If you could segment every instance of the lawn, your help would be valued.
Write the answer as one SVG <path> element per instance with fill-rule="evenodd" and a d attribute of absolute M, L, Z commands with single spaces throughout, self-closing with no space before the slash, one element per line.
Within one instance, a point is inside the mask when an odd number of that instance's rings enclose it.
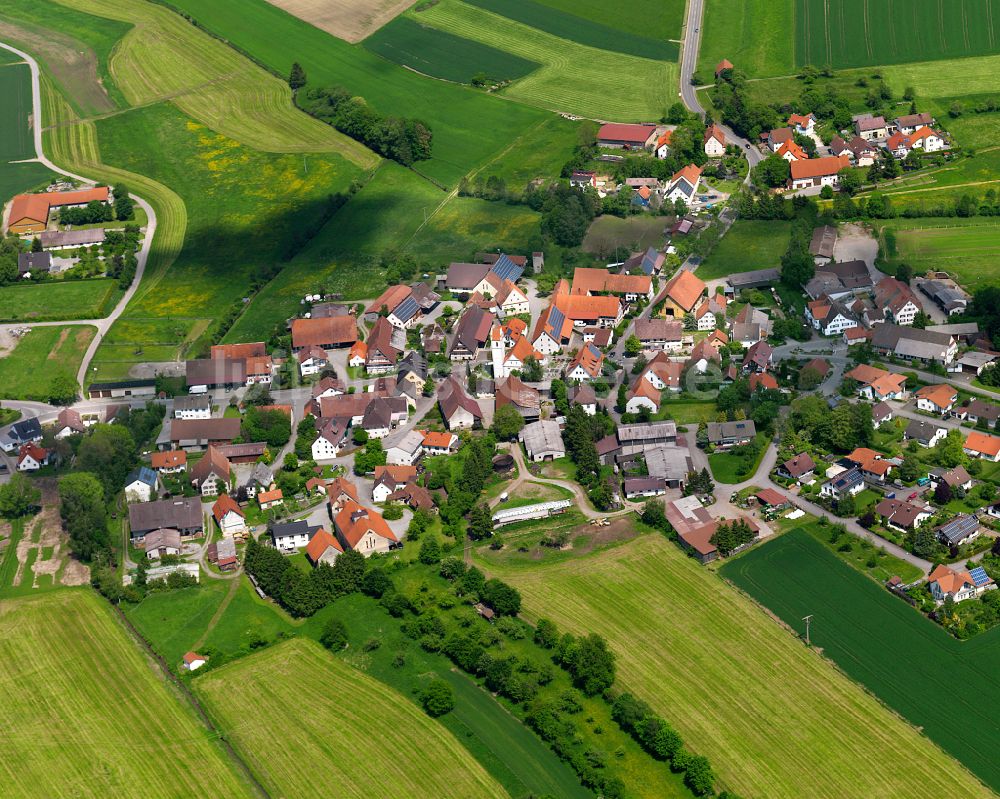
<path fill-rule="evenodd" d="M 293 60 L 301 63 L 312 86 L 341 85 L 364 97 L 373 108 L 387 115 L 415 117 L 426 120 L 434 132 L 434 159 L 416 164 L 419 171 L 446 185 L 453 185 L 470 170 L 487 160 L 520 132 L 542 119 L 542 112 L 491 97 L 479 90 L 425 78 L 391 63 L 358 46 L 350 45 L 261 0 L 216 0 L 209 4 L 199 0 L 176 0 L 172 5 L 191 15 L 212 32 L 225 38 L 281 76 L 288 75 Z"/>
<path fill-rule="evenodd" d="M 117 280 L 97 278 L 83 280 L 66 281 L 55 280 L 41 283 L 21 283 L 0 287 L 0 322 L 32 322 L 103 318 L 111 312 L 123 293 L 119 288 Z"/>
<path fill-rule="evenodd" d="M 484 176 L 496 175 L 506 181 L 509 189 L 517 190 L 526 187 L 529 182 L 538 178 L 554 178 L 559 176 L 563 166 L 572 156 L 580 134 L 580 123 L 557 115 L 547 115 L 535 125 L 521 132 L 513 142 L 481 168 L 480 173 Z"/>
<path fill-rule="evenodd" d="M 699 400 L 673 399 L 669 395 L 661 403 L 661 412 L 666 411 L 665 418 L 672 419 L 680 425 L 698 424 L 703 421 L 708 422 L 713 421 L 717 414 L 717 407 L 714 400 L 703 401 Z"/>
<path fill-rule="evenodd" d="M 606 637 L 618 658 L 618 686 L 640 696 L 677 728 L 693 752 L 708 755 L 724 787 L 743 796 L 879 797 L 914 796 L 941 791 L 989 795 L 954 761 L 834 668 L 804 647 L 752 603 L 661 536 L 653 534 L 596 554 L 549 566 L 489 570 L 519 588 L 529 617 L 549 616 L 561 627 L 578 634 L 596 632 Z M 941 708 L 955 704 L 934 696 L 935 716 L 957 727 L 964 724 L 968 735 L 982 735 L 981 726 L 969 727 L 968 712 L 941 713 Z M 824 599 L 797 616 L 829 606 L 829 615 L 839 614 L 838 589 L 813 592 Z M 881 635 L 878 644 L 898 668 L 901 656 L 891 635 Z M 955 685 L 950 669 L 926 670 Z M 850 573 L 876 593 L 882 590 L 859 574 Z M 993 747 L 983 747 L 983 757 L 992 757 Z M 773 545 L 750 551 L 751 558 Z M 914 668 L 927 665 L 913 658 Z M 900 612 L 913 612 L 900 602 Z"/>
<path fill-rule="evenodd" d="M 698 72 L 710 83 L 714 78 L 714 67 L 724 58 L 733 63 L 736 68 L 751 77 L 762 77 L 791 74 L 795 71 L 793 45 L 790 33 L 794 26 L 793 0 L 748 0 L 735 4 L 728 0 L 705 0 L 698 65 Z"/>
<path fill-rule="evenodd" d="M 1000 765 L 992 754 L 1000 738 L 1000 727 L 993 720 L 993 710 L 1000 705 L 1000 687 L 993 677 L 1000 663 L 1000 629 L 961 643 L 902 601 L 842 563 L 804 531 L 794 531 L 743 556 L 724 567 L 722 572 L 799 633 L 802 629 L 802 617 L 812 613 L 811 641 L 844 671 L 967 766 L 994 789 L 1000 786 Z M 981 724 L 969 725 L 968 718 L 983 719 Z"/>
<path fill-rule="evenodd" d="M 388 60 L 429 76 L 461 83 L 471 83 L 473 78 L 480 75 L 497 82 L 513 80 L 523 77 L 539 67 L 538 63 L 463 37 L 454 35 L 422 23 L 419 18 L 402 16 L 396 18 L 364 40 L 364 48 Z"/>
<path fill-rule="evenodd" d="M 596 49 L 459 0 L 441 0 L 427 10 L 407 12 L 410 17 L 453 34 L 499 48 L 523 58 L 541 62 L 543 66 L 500 91 L 505 96 L 550 110 L 593 118 L 620 121 L 656 121 L 673 99 L 678 73 L 675 61 L 656 60 Z M 513 4 L 505 0 L 503 14 Z M 631 87 L 628 91 L 622 91 L 623 84 Z"/>
<path fill-rule="evenodd" d="M 0 692 L 0 725 L 4 729 L 5 753 L 0 770 L 6 795 L 21 797 L 179 797 L 202 796 L 249 797 L 254 795 L 233 770 L 225 754 L 176 693 L 169 691 L 157 669 L 114 618 L 112 609 L 91 589 L 56 590 L 41 597 L 0 602 L 0 659 L 4 664 L 4 678 Z"/>
<path fill-rule="evenodd" d="M 905 262 L 919 272 L 940 269 L 948 272 L 971 291 L 980 286 L 1000 282 L 1000 274 L 996 269 L 996 254 L 1000 247 L 1000 221 L 987 217 L 939 218 L 897 219 L 881 223 L 881 230 L 889 229 L 896 230 L 897 255 L 889 259 L 893 263 Z"/>
<path fill-rule="evenodd" d="M 75 382 L 78 370 L 84 355 L 95 333 L 95 327 L 81 326 L 57 326 L 35 327 L 19 340 L 13 351 L 0 359 L 0 398 L 48 401 L 51 385 L 56 376 L 62 374 L 68 376 Z"/>
<path fill-rule="evenodd" d="M 757 439 L 760 447 L 760 451 L 751 468 L 744 473 L 743 468 L 745 462 L 744 458 L 729 451 L 716 452 L 708 455 L 709 466 L 716 482 L 727 484 L 734 484 L 742 482 L 753 475 L 767 450 L 769 442 L 767 436 L 759 433 Z"/>
<path fill-rule="evenodd" d="M 169 104 L 158 104 L 99 121 L 96 126 L 103 156 L 122 169 L 147 175 L 159 184 L 170 187 L 186 208 L 187 222 L 181 233 L 183 244 L 168 270 L 154 268 L 123 315 L 133 331 L 128 340 L 112 331 L 112 338 L 121 344 L 100 347 L 94 364 L 100 369 L 94 379 L 103 379 L 130 362 L 174 359 L 248 292 L 252 281 L 264 281 L 289 259 L 329 217 L 328 195 L 345 190 L 358 173 L 357 167 L 335 153 L 305 155 L 264 153 L 252 150 L 185 117 Z M 173 330 L 169 338 L 163 335 L 162 324 L 168 321 Z M 179 246 L 158 237 L 158 247 Z M 164 353 L 152 349 L 166 344 L 173 348 Z"/>
<path fill-rule="evenodd" d="M 616 262 L 624 261 L 632 252 L 642 252 L 651 247 L 660 248 L 664 245 L 666 224 L 663 217 L 648 215 L 638 215 L 621 218 L 610 215 L 603 215 L 598 217 L 591 223 L 583 243 L 583 248 L 594 255 L 612 259 Z"/>
<path fill-rule="evenodd" d="M 741 220 L 736 222 L 722 238 L 697 270 L 697 276 L 703 280 L 723 278 L 731 274 L 768 268 L 778 268 L 781 257 L 787 249 L 791 230 L 791 223 L 780 221 Z"/>
<path fill-rule="evenodd" d="M 630 5 L 627 13 L 615 13 L 609 18 L 608 7 L 591 0 L 582 4 L 572 3 L 567 0 L 546 1 L 526 0 L 468 0 L 473 4 L 557 37 L 586 46 L 649 59 L 676 62 L 679 55 L 679 45 L 673 39 L 679 38 L 685 3 L 675 0 L 658 3 L 648 0 Z M 648 28 L 639 24 L 640 20 L 648 22 Z M 615 18 L 627 18 L 618 23 Z"/>
<path fill-rule="evenodd" d="M 813 523 L 805 524 L 807 518 L 794 521 L 783 520 L 783 524 L 794 525 L 799 529 L 804 530 L 839 558 L 874 579 L 880 584 L 884 584 L 891 576 L 898 575 L 906 584 L 922 578 L 925 574 L 920 568 L 890 554 L 865 539 L 858 538 L 848 533 L 841 533 L 832 541 L 832 526 Z"/>
<path fill-rule="evenodd" d="M 823 0 L 795 0 L 795 52 L 797 64 L 829 65 L 840 68 L 939 60 L 998 53 L 994 15 L 1000 14 L 1000 4 L 994 0 L 959 0 L 945 5 L 937 0 L 908 0 L 902 8 L 893 5 L 892 0 L 840 0 L 835 6 Z"/>
<path fill-rule="evenodd" d="M 314 642 L 298 638 L 220 668 L 195 681 L 196 689 L 230 741 L 243 753 L 270 794 L 288 796 L 305 796 L 332 793 L 341 797 L 399 796 L 470 797 L 504 797 L 505 792 L 448 731 L 399 693 L 332 656 Z M 303 701 L 303 687 L 310 686 L 308 703 Z M 276 752 L 274 741 L 282 742 Z"/>

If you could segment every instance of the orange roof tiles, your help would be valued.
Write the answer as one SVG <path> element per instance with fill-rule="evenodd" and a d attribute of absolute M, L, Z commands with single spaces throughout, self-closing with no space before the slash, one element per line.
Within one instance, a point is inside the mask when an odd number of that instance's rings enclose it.
<path fill-rule="evenodd" d="M 343 548 L 333 535 L 324 529 L 320 529 L 311 538 L 306 548 L 306 553 L 309 559 L 315 563 L 325 553 L 327 549 L 331 547 L 339 552 L 343 552 Z"/>
<path fill-rule="evenodd" d="M 266 347 L 264 342 L 252 342 L 254 343 L 222 344 L 213 345 L 210 350 L 210 358 L 215 359 L 246 359 L 266 356 Z"/>
<path fill-rule="evenodd" d="M 685 311 L 691 311 L 706 288 L 706 284 L 692 272 L 682 269 L 675 277 L 670 280 L 665 288 L 666 296 Z"/>
<path fill-rule="evenodd" d="M 646 295 L 651 291 L 652 283 L 652 277 L 645 275 L 615 274 L 605 269 L 579 267 L 575 269 L 572 284 L 572 293 L 576 295 L 583 295 L 604 292 L 619 294 L 637 294 Z"/>
<path fill-rule="evenodd" d="M 955 389 L 948 385 L 942 384 L 923 386 L 916 392 L 916 396 L 932 403 L 943 411 L 948 409 L 958 399 L 958 393 Z"/>
<path fill-rule="evenodd" d="M 964 448 L 972 451 L 992 457 L 996 457 L 1000 452 L 1000 437 L 993 436 L 977 431 L 971 431 L 965 441 Z"/>
<path fill-rule="evenodd" d="M 175 468 L 182 465 L 186 465 L 187 461 L 187 452 L 180 450 L 151 453 L 151 465 L 153 469 Z"/>
<path fill-rule="evenodd" d="M 345 316 L 302 319 L 294 319 L 291 324 L 291 330 L 293 346 L 296 350 L 308 346 L 340 345 L 351 344 L 358 339 L 356 319 L 350 315 Z"/>
<path fill-rule="evenodd" d="M 702 172 L 701 168 L 693 164 L 689 164 L 678 171 L 671 177 L 671 184 L 682 178 L 693 186 L 697 185 L 700 179 Z"/>
<path fill-rule="evenodd" d="M 850 158 L 846 155 L 831 156 L 790 162 L 791 180 L 807 179 L 825 176 L 834 175 L 842 169 L 850 166 Z"/>
<path fill-rule="evenodd" d="M 451 448 L 457 441 L 457 436 L 451 433 L 431 431 L 424 434 L 423 446 L 436 449 Z"/>
<path fill-rule="evenodd" d="M 274 489 L 276 490 L 260 492 L 257 496 L 258 503 L 262 505 L 268 503 L 278 501 L 283 499 L 283 493 L 281 489 Z"/>
<path fill-rule="evenodd" d="M 342 508 L 335 518 L 335 525 L 337 530 L 344 538 L 352 550 L 369 531 L 393 542 L 399 541 L 382 516 L 375 511 L 364 507 L 348 499 L 344 504 Z"/>
<path fill-rule="evenodd" d="M 928 577 L 930 583 L 937 582 L 943 593 L 952 594 L 959 592 L 966 585 L 974 586 L 974 582 L 970 574 L 966 571 L 955 571 L 944 564 L 940 564 Z"/>
<path fill-rule="evenodd" d="M 24 219 L 47 223 L 50 208 L 70 205 L 83 205 L 92 201 L 105 202 L 109 201 L 109 190 L 106 186 L 96 188 L 65 192 L 50 192 L 35 194 L 21 194 L 14 197 L 10 208 L 9 221 L 12 226 Z"/>
<path fill-rule="evenodd" d="M 600 374 L 604 357 L 603 353 L 591 344 L 585 344 L 579 351 L 576 356 L 567 367 L 567 373 L 571 373 L 579 365 L 590 377 L 595 378 Z"/>
<path fill-rule="evenodd" d="M 749 380 L 749 385 L 751 392 L 755 391 L 758 387 L 770 390 L 777 390 L 779 387 L 775 378 L 770 373 L 754 373 Z"/>
<path fill-rule="evenodd" d="M 222 494 L 213 505 L 212 512 L 216 522 L 221 524 L 222 520 L 228 512 L 234 512 L 245 519 L 245 514 L 234 499 L 227 494 Z"/>

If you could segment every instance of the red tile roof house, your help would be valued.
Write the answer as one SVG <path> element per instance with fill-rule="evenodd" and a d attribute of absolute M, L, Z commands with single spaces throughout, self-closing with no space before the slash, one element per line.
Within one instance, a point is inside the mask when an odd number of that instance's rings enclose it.
<path fill-rule="evenodd" d="M 921 387 L 915 394 L 917 407 L 920 410 L 939 415 L 946 415 L 954 406 L 958 399 L 958 391 L 949 385 L 940 384 Z"/>
<path fill-rule="evenodd" d="M 313 534 L 306 548 L 306 554 L 309 560 L 316 566 L 323 562 L 333 565 L 338 555 L 344 551 L 340 542 L 329 532 L 321 528 Z"/>
<path fill-rule="evenodd" d="M 850 159 L 845 155 L 831 156 L 801 161 L 794 161 L 790 163 L 790 176 L 787 184 L 788 188 L 794 190 L 828 185 L 832 187 L 839 185 L 839 170 L 850 166 Z"/>
<path fill-rule="evenodd" d="M 794 480 L 800 481 L 807 480 L 812 477 L 816 468 L 816 464 L 808 453 L 801 453 L 786 461 L 777 467 L 776 471 L 778 475 Z"/>
<path fill-rule="evenodd" d="M 333 521 L 336 535 L 343 548 L 359 551 L 366 557 L 373 554 L 387 552 L 399 545 L 399 540 L 379 513 L 347 500 Z"/>
<path fill-rule="evenodd" d="M 207 661 L 206 657 L 195 652 L 189 651 L 183 655 L 183 669 L 189 671 L 193 671 L 203 666 Z"/>
<path fill-rule="evenodd" d="M 246 531 L 245 513 L 240 508 L 234 499 L 227 494 L 223 494 L 213 505 L 212 514 L 221 532 L 225 535 L 235 535 Z"/>
<path fill-rule="evenodd" d="M 1000 437 L 993 436 L 977 431 L 971 431 L 967 437 L 963 446 L 965 454 L 975 457 L 996 462 L 1000 461 Z"/>

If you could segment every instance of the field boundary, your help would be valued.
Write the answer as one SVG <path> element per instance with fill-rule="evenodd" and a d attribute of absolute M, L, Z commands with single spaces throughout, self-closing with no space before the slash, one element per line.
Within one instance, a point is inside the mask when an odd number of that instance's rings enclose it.
<path fill-rule="evenodd" d="M 187 685 L 171 671 L 165 659 L 154 651 L 151 645 L 133 624 L 118 605 L 111 605 L 115 616 L 122 624 L 129 636 L 156 664 L 165 682 L 177 689 L 195 711 L 197 716 L 215 740 L 220 743 L 233 764 L 237 766 L 239 771 L 252 787 L 260 799 L 272 799 L 247 762 L 243 759 L 224 735 Z M 105 601 L 101 596 L 100 601 Z"/>

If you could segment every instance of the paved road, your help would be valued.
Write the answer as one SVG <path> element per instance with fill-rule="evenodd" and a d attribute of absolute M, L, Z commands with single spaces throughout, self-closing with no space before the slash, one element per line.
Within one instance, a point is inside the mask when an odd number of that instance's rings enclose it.
<path fill-rule="evenodd" d="M 680 96 L 685 106 L 690 110 L 704 117 L 705 111 L 698 98 L 692 78 L 696 69 L 700 45 L 700 32 L 704 7 L 704 0 L 689 0 L 688 11 L 682 54 L 680 80 Z M 747 159 L 751 169 L 764 158 L 761 152 L 749 141 L 739 136 L 728 126 L 720 125 L 724 131 L 727 141 L 739 146 Z M 746 181 L 750 180 L 749 170 Z"/>
<path fill-rule="evenodd" d="M 133 199 L 147 214 L 148 221 L 142 245 L 137 255 L 137 267 L 135 276 L 131 284 L 119 302 L 109 315 L 102 319 L 91 319 L 41 323 L 34 323 L 30 326 L 86 324 L 97 328 L 97 332 L 84 356 L 77 375 L 77 382 L 83 386 L 89 366 L 103 338 L 113 324 L 123 312 L 139 287 L 146 265 L 157 225 L 157 217 L 151 205 L 142 198 L 132 195 Z M 27 53 L 0 41 L 0 47 L 16 54 L 25 60 L 30 68 L 32 79 L 33 126 L 35 152 L 37 160 L 51 170 L 86 184 L 94 181 L 64 170 L 53 163 L 44 155 L 42 140 L 42 112 L 39 68 L 37 62 Z"/>

